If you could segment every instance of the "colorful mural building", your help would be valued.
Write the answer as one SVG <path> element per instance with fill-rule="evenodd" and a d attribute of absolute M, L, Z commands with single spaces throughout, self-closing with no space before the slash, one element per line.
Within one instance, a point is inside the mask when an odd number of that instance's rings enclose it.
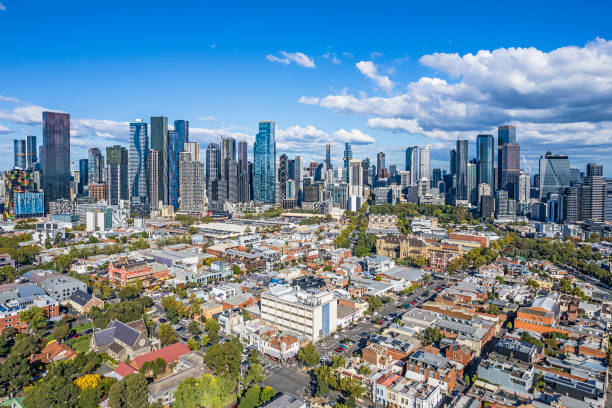
<path fill-rule="evenodd" d="M 3 215 L 4 219 L 24 218 L 42 216 L 44 215 L 44 193 L 38 192 L 34 180 L 34 172 L 26 170 L 15 169 L 4 172 L 2 176 L 4 183 L 5 191 Z"/>

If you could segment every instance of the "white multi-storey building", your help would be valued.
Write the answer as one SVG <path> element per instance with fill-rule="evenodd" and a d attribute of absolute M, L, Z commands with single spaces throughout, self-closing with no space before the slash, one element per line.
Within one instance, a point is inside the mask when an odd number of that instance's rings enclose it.
<path fill-rule="evenodd" d="M 302 291 L 280 285 L 273 285 L 268 292 L 261 295 L 261 319 L 263 323 L 279 330 L 294 332 L 308 337 L 311 341 L 315 342 L 331 333 L 335 332 L 337 327 L 337 302 L 332 292 L 310 292 Z"/>

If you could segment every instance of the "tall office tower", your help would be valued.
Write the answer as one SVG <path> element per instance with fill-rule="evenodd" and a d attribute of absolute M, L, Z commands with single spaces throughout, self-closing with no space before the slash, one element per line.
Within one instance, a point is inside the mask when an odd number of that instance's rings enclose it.
<path fill-rule="evenodd" d="M 363 184 L 371 187 L 373 184 L 373 180 L 370 180 L 369 174 L 370 168 L 370 162 L 369 158 L 367 158 L 362 160 L 363 183 Z M 346 181 L 346 176 L 341 180 Z"/>
<path fill-rule="evenodd" d="M 419 148 L 419 180 L 423 179 L 430 180 L 430 153 L 431 149 L 429 144 Z"/>
<path fill-rule="evenodd" d="M 384 152 L 381 152 L 377 153 L 377 174 L 378 178 L 386 178 L 386 171 L 385 154 Z"/>
<path fill-rule="evenodd" d="M 478 186 L 477 190 L 478 202 L 480 206 L 481 198 L 484 196 L 492 196 L 492 191 L 493 191 L 491 187 L 488 183 L 481 183 Z"/>
<path fill-rule="evenodd" d="M 526 202 L 530 199 L 531 183 L 531 178 L 529 172 L 525 170 L 521 170 L 520 173 L 518 183 L 518 198 L 517 198 L 519 202 Z"/>
<path fill-rule="evenodd" d="M 179 139 L 183 140 L 185 144 L 190 142 L 189 135 L 189 121 L 185 120 L 175 120 L 174 123 L 174 131 L 179 135 Z M 195 156 L 191 156 L 193 160 L 195 160 Z"/>
<path fill-rule="evenodd" d="M 410 171 L 411 179 L 410 181 L 411 185 L 416 185 L 421 177 L 421 158 L 426 159 L 428 163 L 425 163 L 423 170 L 426 171 L 426 174 L 429 174 L 429 152 L 422 155 L 421 152 L 421 148 L 417 146 L 413 146 L 406 149 L 406 170 Z"/>
<path fill-rule="evenodd" d="M 138 118 L 135 122 L 130 123 L 129 171 L 129 178 L 130 200 L 132 206 L 140 206 L 136 212 L 147 212 L 144 207 L 150 205 L 149 196 L 149 179 L 150 175 L 149 170 L 149 146 L 148 129 L 147 124 Z"/>
<path fill-rule="evenodd" d="M 221 140 L 221 150 L 222 160 L 224 164 L 228 160 L 236 160 L 236 140 L 231 137 L 223 137 Z M 225 174 L 225 169 L 222 168 L 222 174 Z"/>
<path fill-rule="evenodd" d="M 303 188 L 303 162 L 301 156 L 296 156 L 294 160 L 295 162 L 295 186 L 298 203 L 301 203 L 301 196 Z"/>
<path fill-rule="evenodd" d="M 168 203 L 173 206 L 176 211 L 179 207 L 180 188 L 179 183 L 179 167 L 180 153 L 184 151 L 185 141 L 183 138 L 189 133 L 174 131 L 168 131 L 168 189 L 167 187 L 168 195 Z M 186 122 L 184 121 L 175 121 L 175 126 L 177 122 Z"/>
<path fill-rule="evenodd" d="M 169 160 L 168 147 L 168 121 L 167 117 L 162 116 L 158 117 L 151 117 L 151 144 L 150 148 L 158 151 L 158 157 L 159 161 L 158 168 L 158 199 L 162 201 L 164 205 L 169 203 L 168 186 L 168 164 Z"/>
<path fill-rule="evenodd" d="M 129 200 L 128 167 L 128 150 L 119 145 L 106 147 L 107 165 L 107 178 L 109 203 L 112 205 L 118 205 L 120 200 Z"/>
<path fill-rule="evenodd" d="M 289 159 L 288 162 L 288 179 L 293 180 L 295 180 L 295 160 L 293 159 Z"/>
<path fill-rule="evenodd" d="M 198 142 L 185 142 L 184 144 L 183 151 L 185 152 L 189 152 L 193 161 L 200 161 L 200 146 Z"/>
<path fill-rule="evenodd" d="M 361 161 L 356 159 L 352 159 L 349 163 L 349 177 L 348 181 L 349 193 L 349 209 L 353 211 L 361 207 L 362 202 L 363 198 L 363 172 L 361 166 Z"/>
<path fill-rule="evenodd" d="M 330 144 L 326 144 L 326 155 L 325 164 L 327 169 L 333 169 L 331 161 L 331 146 Z"/>
<path fill-rule="evenodd" d="M 498 156 L 497 167 L 501 176 L 501 170 L 503 167 L 502 163 L 503 161 L 503 154 L 502 149 L 503 145 L 509 143 L 516 144 L 516 127 L 512 125 L 507 125 L 498 127 L 498 139 L 497 146 Z M 500 176 L 498 182 L 500 183 L 502 182 L 501 178 Z M 500 188 L 501 184 L 496 187 Z"/>
<path fill-rule="evenodd" d="M 510 215 L 509 207 L 509 203 L 508 192 L 504 190 L 497 190 L 495 196 L 495 209 L 496 207 L 495 213 L 497 217 L 501 217 Z"/>
<path fill-rule="evenodd" d="M 540 201 L 547 201 L 549 193 L 557 193 L 559 188 L 570 187 L 570 162 L 567 155 L 554 155 L 550 152 L 547 153 L 539 158 L 539 197 Z"/>
<path fill-rule="evenodd" d="M 89 177 L 89 184 L 96 183 L 101 183 L 105 181 L 104 170 L 104 157 L 101 153 L 100 149 L 96 148 L 89 148 L 88 151 Z"/>
<path fill-rule="evenodd" d="M 36 166 L 38 161 L 37 154 L 37 140 L 36 136 L 30 135 L 26 135 L 26 165 L 28 168 L 33 170 Z"/>
<path fill-rule="evenodd" d="M 442 181 L 443 181 L 442 176 L 442 172 L 440 168 L 434 168 L 432 174 L 431 186 L 434 188 L 438 188 L 439 183 Z"/>
<path fill-rule="evenodd" d="M 20 169 L 26 169 L 26 140 L 14 139 L 14 167 Z"/>
<path fill-rule="evenodd" d="M 279 200 L 283 200 L 288 198 L 287 193 L 288 169 L 288 158 L 286 154 L 282 154 L 279 158 L 278 176 L 279 190 Z"/>
<path fill-rule="evenodd" d="M 582 184 L 584 175 L 578 168 L 570 168 L 570 185 L 575 185 Z"/>
<path fill-rule="evenodd" d="M 612 180 L 608 179 L 607 181 L 606 179 L 606 193 L 605 214 L 605 222 L 612 221 Z"/>
<path fill-rule="evenodd" d="M 158 170 L 159 162 L 159 151 L 151 149 L 149 152 L 149 198 L 150 202 L 151 210 L 156 211 L 160 209 L 159 202 L 159 185 L 158 187 L 159 179 L 159 174 Z"/>
<path fill-rule="evenodd" d="M 45 212 L 48 212 L 48 202 L 60 199 L 70 199 L 70 183 L 71 179 L 70 166 L 70 115 L 65 113 L 53 112 L 48 112 L 44 111 L 42 115 L 43 123 L 43 145 L 41 149 L 42 154 L 43 186 L 45 205 Z"/>
<path fill-rule="evenodd" d="M 520 146 L 515 143 L 507 143 L 503 145 L 501 150 L 502 154 L 501 173 L 500 188 L 508 191 L 509 200 L 510 199 L 518 200 L 518 186 L 520 171 Z"/>
<path fill-rule="evenodd" d="M 259 132 L 257 133 L 254 148 L 254 173 L 253 177 L 254 189 L 254 201 L 264 203 L 276 204 L 276 154 L 275 125 L 273 121 L 263 121 L 259 123 Z"/>
<path fill-rule="evenodd" d="M 583 182 L 580 201 L 581 215 L 581 220 L 591 220 L 597 222 L 605 222 L 606 182 L 603 176 L 603 166 L 589 162 L 587 165 L 587 172 Z"/>
<path fill-rule="evenodd" d="M 579 206 L 579 191 L 578 187 L 564 187 L 559 190 L 559 207 L 559 215 L 562 221 L 566 222 L 573 222 L 578 220 L 580 215 Z"/>
<path fill-rule="evenodd" d="M 477 164 L 475 160 L 473 160 L 467 163 L 467 177 L 466 182 L 467 194 L 467 198 L 471 204 L 476 206 L 478 203 L 478 198 L 477 179 L 476 175 L 477 171 Z"/>
<path fill-rule="evenodd" d="M 204 164 L 199 161 L 191 160 L 191 154 L 188 152 L 182 152 L 180 155 L 180 162 L 179 166 L 180 176 L 180 211 L 195 212 L 199 213 L 205 211 L 206 207 L 206 192 L 205 169 Z"/>
<path fill-rule="evenodd" d="M 237 162 L 238 166 L 238 202 L 247 202 L 250 200 L 249 189 L 248 159 L 248 146 L 246 141 L 239 141 L 238 144 L 238 158 Z"/>
<path fill-rule="evenodd" d="M 456 174 L 457 155 L 455 149 L 452 149 L 450 152 L 450 160 L 449 173 L 451 176 L 455 176 Z"/>
<path fill-rule="evenodd" d="M 221 139 L 221 180 L 219 183 L 219 200 L 227 200 L 233 202 L 238 201 L 238 187 L 236 155 L 236 140 L 230 137 L 225 137 Z"/>
<path fill-rule="evenodd" d="M 351 143 L 345 143 L 345 148 L 343 158 L 343 162 L 345 170 L 346 177 L 346 181 L 350 180 L 349 179 L 348 171 L 349 169 L 349 163 L 351 159 L 352 161 L 353 155 L 351 145 Z"/>
<path fill-rule="evenodd" d="M 214 202 L 219 201 L 219 182 L 221 178 L 221 149 L 219 145 L 214 143 L 210 143 L 207 148 L 206 153 L 206 189 L 209 201 Z"/>
<path fill-rule="evenodd" d="M 405 151 L 405 170 L 407 171 L 411 171 L 412 163 L 412 153 L 413 147 L 407 147 Z"/>
<path fill-rule="evenodd" d="M 485 183 L 489 184 L 492 191 L 495 187 L 494 180 L 494 139 L 492 135 L 485 134 L 477 135 L 477 155 L 478 167 L 477 171 L 478 179 L 478 184 Z"/>
<path fill-rule="evenodd" d="M 80 174 L 78 187 L 77 190 L 77 194 L 81 196 L 82 195 L 88 195 L 88 189 L 87 191 L 88 183 L 88 159 L 79 159 L 79 174 Z"/>
<path fill-rule="evenodd" d="M 467 179 L 468 148 L 468 141 L 464 139 L 460 139 L 456 141 L 456 200 L 468 200 Z"/>

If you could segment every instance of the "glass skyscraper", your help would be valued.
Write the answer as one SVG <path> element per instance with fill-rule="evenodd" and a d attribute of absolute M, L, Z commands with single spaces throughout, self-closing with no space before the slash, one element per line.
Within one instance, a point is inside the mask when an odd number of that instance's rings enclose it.
<path fill-rule="evenodd" d="M 349 165 L 350 161 L 353 157 L 351 145 L 351 143 L 345 143 L 345 148 L 344 152 L 343 161 L 345 172 L 345 176 L 347 183 L 349 179 Z"/>
<path fill-rule="evenodd" d="M 26 169 L 26 140 L 14 139 L 14 167 L 21 169 Z"/>
<path fill-rule="evenodd" d="M 100 149 L 96 148 L 90 148 L 88 151 L 89 176 L 88 179 L 89 183 L 101 183 L 105 181 L 104 172 L 104 157 L 101 153 Z"/>
<path fill-rule="evenodd" d="M 210 143 L 207 148 L 206 153 L 206 189 L 208 198 L 211 203 L 219 200 L 219 195 L 218 187 L 221 176 L 221 150 L 219 145 L 215 143 Z"/>
<path fill-rule="evenodd" d="M 43 186 L 45 205 L 45 211 L 48 211 L 48 202 L 60 199 L 70 199 L 70 184 L 71 180 L 70 165 L 70 115 L 66 113 L 52 112 L 43 112 L 43 145 L 41 149 L 42 154 Z"/>
<path fill-rule="evenodd" d="M 159 159 L 158 162 L 158 199 L 165 204 L 168 204 L 168 163 L 169 159 L 168 148 L 168 121 L 167 117 L 159 116 L 161 117 L 151 117 L 151 149 L 157 150 Z"/>
<path fill-rule="evenodd" d="M 79 169 L 80 179 L 78 185 L 78 195 L 87 195 L 88 177 L 89 172 L 88 163 L 88 159 L 79 159 Z"/>
<path fill-rule="evenodd" d="M 174 131 L 178 133 L 180 138 L 184 139 L 184 143 L 188 143 L 190 142 L 189 137 L 189 121 L 185 120 L 175 120 L 174 123 Z"/>
<path fill-rule="evenodd" d="M 550 193 L 558 193 L 559 189 L 571 186 L 570 185 L 570 161 L 567 155 L 554 155 L 550 152 L 547 153 L 539 159 L 539 198 L 541 202 L 547 200 Z"/>
<path fill-rule="evenodd" d="M 253 178 L 254 190 L 254 201 L 265 203 L 276 203 L 276 156 L 275 123 L 272 121 L 263 121 L 259 123 L 259 132 L 257 133 L 254 148 L 254 174 Z"/>
<path fill-rule="evenodd" d="M 504 144 L 510 143 L 515 144 L 516 142 L 516 127 L 512 125 L 507 125 L 498 127 L 498 140 L 497 147 L 498 161 L 497 165 L 498 173 L 499 175 L 503 166 L 503 155 L 502 148 Z M 498 184 L 501 180 L 501 177 L 498 177 Z"/>
<path fill-rule="evenodd" d="M 468 152 L 468 140 L 461 139 L 456 141 L 456 164 L 455 168 L 456 172 L 456 194 L 455 196 L 456 200 L 467 200 L 468 198 L 467 174 Z"/>
<path fill-rule="evenodd" d="M 246 202 L 250 200 L 249 191 L 249 185 L 248 162 L 248 147 L 246 141 L 239 141 L 238 144 L 238 201 L 242 202 Z"/>
<path fill-rule="evenodd" d="M 494 139 L 492 135 L 485 134 L 477 135 L 477 160 L 478 164 L 477 173 L 478 179 L 476 184 L 486 183 L 491 187 L 491 191 L 494 191 Z"/>
<path fill-rule="evenodd" d="M 179 155 L 183 150 L 185 141 L 181 138 L 185 136 L 184 132 L 170 131 L 168 133 L 168 196 L 169 204 L 173 206 L 176 211 L 179 207 L 180 186 L 179 181 Z"/>
<path fill-rule="evenodd" d="M 149 204 L 148 196 L 149 174 L 149 162 L 148 158 L 149 152 L 149 141 L 147 124 L 140 119 L 135 122 L 130 123 L 129 171 L 129 180 L 130 200 L 132 204 Z"/>
<path fill-rule="evenodd" d="M 129 200 L 128 167 L 128 150 L 119 145 L 106 147 L 107 159 L 107 178 L 109 193 L 109 203 L 112 205 L 118 205 L 120 200 Z"/>
<path fill-rule="evenodd" d="M 26 137 L 26 164 L 29 169 L 34 167 L 38 161 L 37 154 L 37 140 L 36 136 L 28 135 Z"/>

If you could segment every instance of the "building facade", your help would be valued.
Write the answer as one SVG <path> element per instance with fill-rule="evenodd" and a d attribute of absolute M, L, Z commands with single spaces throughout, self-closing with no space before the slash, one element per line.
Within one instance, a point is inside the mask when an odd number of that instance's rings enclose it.
<path fill-rule="evenodd" d="M 256 136 L 254 151 L 254 174 L 253 178 L 254 188 L 254 201 L 259 202 L 276 204 L 276 154 L 275 123 L 272 121 L 259 122 L 259 131 Z"/>

